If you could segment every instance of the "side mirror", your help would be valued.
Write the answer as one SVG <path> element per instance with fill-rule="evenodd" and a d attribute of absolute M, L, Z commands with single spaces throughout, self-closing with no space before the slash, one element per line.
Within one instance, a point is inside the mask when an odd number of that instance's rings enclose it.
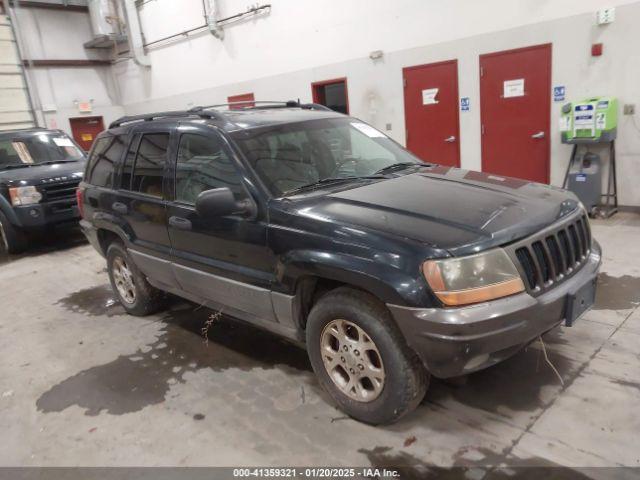
<path fill-rule="evenodd" d="M 247 207 L 241 202 L 237 202 L 233 194 L 229 188 L 224 187 L 201 192 L 198 196 L 195 204 L 196 212 L 203 217 L 219 217 L 228 215 L 246 213 Z"/>

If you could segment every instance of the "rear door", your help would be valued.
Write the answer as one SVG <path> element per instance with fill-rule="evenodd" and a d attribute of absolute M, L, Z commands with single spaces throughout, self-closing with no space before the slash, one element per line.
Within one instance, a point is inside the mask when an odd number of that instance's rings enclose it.
<path fill-rule="evenodd" d="M 266 321 L 275 321 L 269 288 L 274 277 L 275 259 L 266 243 L 266 219 L 259 213 L 250 218 L 238 214 L 214 218 L 203 218 L 195 212 L 195 202 L 200 193 L 207 190 L 226 187 L 230 189 L 238 202 L 254 202 L 244 185 L 238 162 L 225 140 L 220 134 L 209 128 L 196 129 L 191 125 L 179 133 L 177 155 L 173 158 L 174 172 L 168 176 L 173 192 L 173 201 L 168 204 L 168 229 L 173 249 L 173 266 L 175 275 L 182 290 L 210 301 L 230 314 L 259 323 Z"/>
<path fill-rule="evenodd" d="M 175 286 L 175 279 L 170 268 L 171 248 L 167 227 L 167 211 L 163 187 L 163 180 L 169 154 L 171 133 L 169 129 L 156 128 L 135 132 L 130 143 L 122 168 L 119 180 L 120 188 L 117 193 L 117 197 L 111 206 L 112 213 L 121 219 L 123 228 L 131 240 L 130 252 L 139 268 L 152 279 L 169 287 Z"/>
<path fill-rule="evenodd" d="M 547 44 L 514 50 L 493 53 L 480 56 L 481 78 L 482 170 L 489 173 L 519 178 L 542 183 L 549 183 L 549 160 L 550 154 L 549 131 L 551 100 L 551 45 Z"/>
<path fill-rule="evenodd" d="M 405 120 L 407 149 L 425 161 L 451 166 L 460 166 L 459 131 L 458 98 L 458 75 L 457 60 L 403 68 Z"/>

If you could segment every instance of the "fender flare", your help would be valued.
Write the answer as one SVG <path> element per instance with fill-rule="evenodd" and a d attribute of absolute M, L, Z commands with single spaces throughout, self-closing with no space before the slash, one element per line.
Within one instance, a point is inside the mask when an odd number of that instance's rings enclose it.
<path fill-rule="evenodd" d="M 8 220 L 12 224 L 16 226 L 21 227 L 22 225 L 17 216 L 13 208 L 9 202 L 4 196 L 0 195 L 0 210 Z"/>
<path fill-rule="evenodd" d="M 373 262 L 369 259 L 351 256 L 332 252 L 304 250 L 298 250 L 289 253 L 280 260 L 276 270 L 278 281 L 289 293 L 295 294 L 298 282 L 302 279 L 312 277 L 321 278 L 351 285 L 371 293 L 384 303 L 399 304 L 407 304 L 407 298 L 393 286 L 395 284 L 412 284 L 417 281 L 405 272 L 384 264 Z"/>

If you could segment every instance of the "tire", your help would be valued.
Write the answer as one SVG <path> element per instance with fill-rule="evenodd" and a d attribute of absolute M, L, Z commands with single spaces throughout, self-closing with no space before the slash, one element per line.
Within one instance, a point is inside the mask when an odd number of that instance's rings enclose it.
<path fill-rule="evenodd" d="M 307 349 L 312 366 L 322 386 L 348 415 L 360 421 L 373 425 L 393 423 L 412 410 L 422 401 L 428 385 L 429 375 L 414 352 L 408 347 L 404 338 L 392 319 L 388 310 L 378 299 L 364 292 L 346 287 L 341 287 L 324 295 L 313 307 L 309 315 L 306 330 Z M 356 347 L 367 351 L 355 351 Z M 340 358 L 336 358 L 336 350 Z"/>
<path fill-rule="evenodd" d="M 120 242 L 116 241 L 110 244 L 107 250 L 107 268 L 112 289 L 127 312 L 132 315 L 139 316 L 145 316 L 156 312 L 164 308 L 166 296 L 163 292 L 150 285 L 145 276 L 141 273 L 124 247 Z M 121 293 L 125 290 L 129 291 L 128 294 Z M 125 268 L 129 273 L 125 275 L 124 270 Z"/>
<path fill-rule="evenodd" d="M 27 238 L 24 233 L 12 225 L 4 214 L 0 211 L 0 248 L 4 248 L 7 253 L 14 254 L 24 251 L 28 246 Z"/>

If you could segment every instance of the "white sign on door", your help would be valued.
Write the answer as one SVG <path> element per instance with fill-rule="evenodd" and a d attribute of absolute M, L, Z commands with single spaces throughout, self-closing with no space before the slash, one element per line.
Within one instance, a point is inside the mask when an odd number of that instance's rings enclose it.
<path fill-rule="evenodd" d="M 438 94 L 439 88 L 430 88 L 432 89 L 428 89 L 422 90 L 422 97 L 423 105 L 437 104 L 439 102 L 436 98 L 437 94 Z"/>
<path fill-rule="evenodd" d="M 504 81 L 503 88 L 503 97 L 508 98 L 524 96 L 524 79 L 516 79 L 512 80 L 508 80 Z"/>

